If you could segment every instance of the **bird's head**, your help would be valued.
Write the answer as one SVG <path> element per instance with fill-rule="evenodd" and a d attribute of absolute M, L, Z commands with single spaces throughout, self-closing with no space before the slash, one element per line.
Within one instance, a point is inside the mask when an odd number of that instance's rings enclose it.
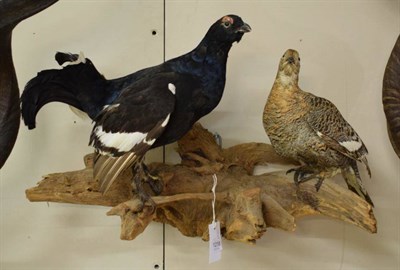
<path fill-rule="evenodd" d="M 226 15 L 214 23 L 210 28 L 206 36 L 210 40 L 214 40 L 218 42 L 227 43 L 231 44 L 235 42 L 239 42 L 244 34 L 251 31 L 251 27 L 246 23 L 237 15 Z"/>
<path fill-rule="evenodd" d="M 298 77 L 300 69 L 300 59 L 299 54 L 296 50 L 290 49 L 288 49 L 281 58 L 280 61 L 278 73 L 277 77 L 280 78 L 282 83 L 297 83 L 298 81 Z"/>
<path fill-rule="evenodd" d="M 279 66 L 279 71 L 282 72 L 286 73 L 286 75 L 288 75 L 294 73 L 298 74 L 300 69 L 300 59 L 299 54 L 296 50 L 290 49 L 288 49 L 281 58 Z"/>

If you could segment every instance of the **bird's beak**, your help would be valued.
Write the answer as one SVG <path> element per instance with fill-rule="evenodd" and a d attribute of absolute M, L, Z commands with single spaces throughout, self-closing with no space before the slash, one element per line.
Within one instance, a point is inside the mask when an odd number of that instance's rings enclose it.
<path fill-rule="evenodd" d="M 291 64 L 293 64 L 295 62 L 293 57 L 290 57 L 286 60 Z"/>
<path fill-rule="evenodd" d="M 252 30 L 250 26 L 246 23 L 243 24 L 243 25 L 236 30 L 236 32 L 246 33 L 251 31 Z"/>

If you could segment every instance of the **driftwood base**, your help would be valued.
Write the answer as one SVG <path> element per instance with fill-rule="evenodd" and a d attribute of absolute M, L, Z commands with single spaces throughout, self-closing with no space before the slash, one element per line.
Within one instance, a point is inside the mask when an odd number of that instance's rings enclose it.
<path fill-rule="evenodd" d="M 376 222 L 371 206 L 355 194 L 340 186 L 326 180 L 318 193 L 312 183 L 304 183 L 298 187 L 282 173 L 269 173 L 257 176 L 251 175 L 255 165 L 271 163 L 290 164 L 289 160 L 284 160 L 277 156 L 270 145 L 258 143 L 241 144 L 227 149 L 221 149 L 215 142 L 213 136 L 199 125 L 195 125 L 192 131 L 179 141 L 179 152 L 182 158 L 182 163 L 178 165 L 155 163 L 149 165 L 150 170 L 163 178 L 164 190 L 160 196 L 154 196 L 153 199 L 157 206 L 153 213 L 148 205 L 143 206 L 139 200 L 131 193 L 131 169 L 122 174 L 105 196 L 98 192 L 98 183 L 92 179 L 92 155 L 86 155 L 85 160 L 86 168 L 79 171 L 52 174 L 45 176 L 38 186 L 27 190 L 26 195 L 30 201 L 44 201 L 113 206 L 107 215 L 117 215 L 121 217 L 121 239 L 131 240 L 141 233 L 151 221 L 164 222 L 175 227 L 185 236 L 199 236 L 208 241 L 208 225 L 212 220 L 211 201 L 213 197 L 211 190 L 213 182 L 212 173 L 218 176 L 216 211 L 217 218 L 221 224 L 222 235 L 227 239 L 253 243 L 264 234 L 268 226 L 290 231 L 294 231 L 296 218 L 308 215 L 319 214 L 339 219 L 360 227 L 372 233 L 377 231 Z"/>

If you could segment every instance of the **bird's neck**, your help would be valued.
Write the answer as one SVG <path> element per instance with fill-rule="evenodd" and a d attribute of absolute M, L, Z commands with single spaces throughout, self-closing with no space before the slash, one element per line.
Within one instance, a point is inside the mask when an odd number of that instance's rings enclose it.
<path fill-rule="evenodd" d="M 193 54 L 193 58 L 195 61 L 202 62 L 219 63 L 225 65 L 227 61 L 228 54 L 232 46 L 232 43 L 223 42 L 219 42 L 215 40 L 203 39 L 201 43 L 194 49 Z"/>
<path fill-rule="evenodd" d="M 282 71 L 281 71 L 279 72 L 278 73 L 275 82 L 275 84 L 279 84 L 285 87 L 294 86 L 298 86 L 298 74 L 291 72 L 293 73 L 286 73 Z"/>

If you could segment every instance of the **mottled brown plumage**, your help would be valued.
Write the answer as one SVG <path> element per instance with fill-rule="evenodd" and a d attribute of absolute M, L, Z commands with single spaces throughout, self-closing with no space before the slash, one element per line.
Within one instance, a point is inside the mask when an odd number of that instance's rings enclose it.
<path fill-rule="evenodd" d="M 289 49 L 285 52 L 280 61 L 278 73 L 264 109 L 263 120 L 264 127 L 276 152 L 281 156 L 298 160 L 303 166 L 290 170 L 295 172 L 294 179 L 297 184 L 313 179 L 319 179 L 316 185 L 317 191 L 325 178 L 329 178 L 341 172 L 347 184 L 348 188 L 373 205 L 372 201 L 362 184 L 356 161 L 364 163 L 370 176 L 370 171 L 366 157 L 368 152 L 364 144 L 359 136 L 343 117 L 335 106 L 330 101 L 301 90 L 298 85 L 298 79 L 300 68 L 300 59 L 297 51 Z"/>

